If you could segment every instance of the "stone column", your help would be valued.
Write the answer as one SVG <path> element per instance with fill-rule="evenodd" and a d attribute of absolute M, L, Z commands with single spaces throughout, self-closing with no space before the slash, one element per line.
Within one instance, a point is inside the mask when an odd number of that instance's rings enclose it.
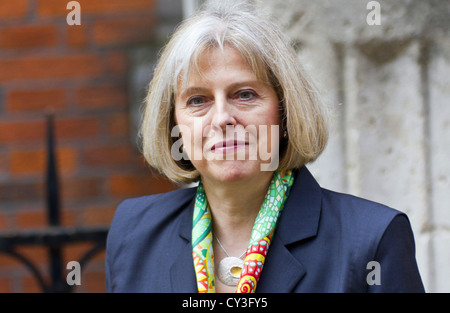
<path fill-rule="evenodd" d="M 372 1 L 350 0 L 263 0 L 260 5 L 270 12 L 281 25 L 297 47 L 299 56 L 314 79 L 332 113 L 332 130 L 329 144 L 324 153 L 310 168 L 323 187 L 353 194 L 391 206 L 408 214 L 415 234 L 417 258 L 426 289 L 431 292 L 450 292 L 450 286 L 450 38 L 450 2 L 445 0 L 390 0 Z M 374 19 L 374 14 L 378 14 L 379 20 Z"/>

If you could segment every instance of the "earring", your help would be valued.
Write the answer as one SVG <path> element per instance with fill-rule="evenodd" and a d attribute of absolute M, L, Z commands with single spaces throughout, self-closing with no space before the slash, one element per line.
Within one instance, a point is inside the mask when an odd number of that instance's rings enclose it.
<path fill-rule="evenodd" d="M 284 130 L 283 137 L 283 138 L 287 138 L 287 130 Z"/>

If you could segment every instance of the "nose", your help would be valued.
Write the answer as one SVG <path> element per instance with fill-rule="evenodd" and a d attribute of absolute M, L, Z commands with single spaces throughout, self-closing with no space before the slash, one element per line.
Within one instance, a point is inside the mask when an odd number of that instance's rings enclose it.
<path fill-rule="evenodd" d="M 227 99 L 224 97 L 216 97 L 215 102 L 211 124 L 214 128 L 218 128 L 225 131 L 226 126 L 229 125 L 236 126 L 237 124 L 236 117 L 234 113 L 234 109 L 232 105 L 228 103 Z"/>

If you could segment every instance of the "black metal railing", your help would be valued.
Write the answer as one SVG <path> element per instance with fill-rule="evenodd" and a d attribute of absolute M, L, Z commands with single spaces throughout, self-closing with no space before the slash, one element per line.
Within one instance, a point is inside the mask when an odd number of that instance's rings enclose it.
<path fill-rule="evenodd" d="M 75 285 L 68 284 L 66 280 L 67 270 L 63 263 L 63 258 L 62 249 L 65 245 L 83 242 L 90 242 L 94 243 L 93 247 L 84 254 L 79 261 L 80 267 L 82 270 L 85 264 L 97 253 L 101 251 L 105 248 L 108 226 L 86 227 L 63 227 L 60 223 L 60 213 L 61 213 L 59 193 L 58 172 L 55 150 L 54 127 L 53 114 L 47 114 L 47 160 L 46 183 L 46 195 L 48 226 L 42 229 L 4 232 L 0 232 L 0 252 L 8 255 L 16 259 L 28 268 L 39 284 L 43 292 L 73 292 Z M 17 250 L 22 246 L 42 246 L 46 247 L 48 251 L 49 261 L 48 267 L 49 273 L 49 279 L 45 279 L 39 267 L 34 264 L 31 260 Z"/>

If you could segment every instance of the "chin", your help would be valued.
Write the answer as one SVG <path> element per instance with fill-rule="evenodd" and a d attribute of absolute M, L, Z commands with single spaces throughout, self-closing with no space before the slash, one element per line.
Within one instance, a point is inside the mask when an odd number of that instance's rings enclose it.
<path fill-rule="evenodd" d="M 210 162 L 215 164 L 208 164 L 207 168 L 203 171 L 199 170 L 202 176 L 208 177 L 217 181 L 226 182 L 237 182 L 249 179 L 250 178 L 261 173 L 260 168 L 260 163 L 256 161 L 222 161 Z"/>

